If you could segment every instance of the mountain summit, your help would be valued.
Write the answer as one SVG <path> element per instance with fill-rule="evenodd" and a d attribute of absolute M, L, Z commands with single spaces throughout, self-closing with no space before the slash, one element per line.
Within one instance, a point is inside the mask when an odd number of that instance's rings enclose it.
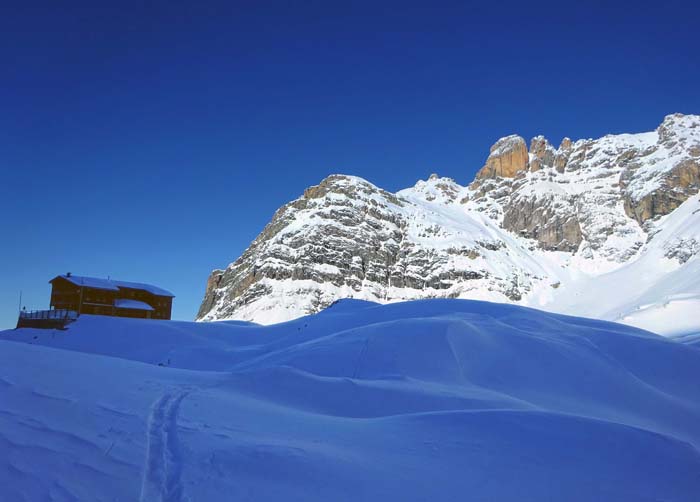
<path fill-rule="evenodd" d="M 700 331 L 700 319 L 692 315 L 700 306 L 700 115 L 669 114 L 655 131 L 573 141 L 566 137 L 556 149 L 542 135 L 531 139 L 529 149 L 523 137 L 513 135 L 497 140 L 473 183 L 465 187 L 435 175 L 395 195 L 357 177 L 333 174 L 281 208 L 241 257 L 224 269 L 211 272 L 197 320 L 241 319 L 266 324 L 284 321 L 321 310 L 342 297 L 387 302 L 420 298 L 465 298 L 517 303 L 553 311 L 620 321 L 669 335 Z"/>

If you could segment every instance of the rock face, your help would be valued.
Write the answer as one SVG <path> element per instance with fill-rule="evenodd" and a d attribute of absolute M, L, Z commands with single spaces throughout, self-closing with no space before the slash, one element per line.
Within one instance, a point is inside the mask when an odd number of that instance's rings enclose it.
<path fill-rule="evenodd" d="M 527 170 L 529 161 L 527 147 L 525 141 L 522 137 L 516 135 L 512 135 L 500 139 L 491 147 L 489 156 L 487 159 L 486 164 L 477 174 L 478 179 L 499 177 L 508 178 L 513 178 L 519 173 Z"/>
<path fill-rule="evenodd" d="M 698 192 L 700 185 L 700 116 L 675 114 L 667 116 L 657 130 L 658 142 L 641 151 L 628 154 L 623 160 L 627 167 L 620 180 L 624 188 L 625 212 L 641 224 L 654 217 L 670 213 L 690 196 Z"/>
<path fill-rule="evenodd" d="M 530 170 L 533 172 L 537 171 L 543 168 L 549 168 L 553 166 L 556 153 L 555 151 L 544 136 L 538 136 L 532 139 L 530 147 L 530 158 L 529 162 Z"/>
<path fill-rule="evenodd" d="M 523 271 L 513 266 L 513 275 L 504 275 L 488 263 L 489 258 L 500 254 L 507 244 L 484 229 L 482 220 L 464 219 L 465 228 L 446 228 L 439 223 L 445 215 L 429 209 L 447 209 L 458 205 L 459 194 L 467 190 L 448 179 L 434 177 L 405 192 L 393 195 L 357 177 L 333 175 L 305 191 L 303 196 L 278 210 L 272 220 L 239 259 L 223 271 L 215 270 L 209 278 L 206 294 L 198 315 L 199 319 L 233 318 L 245 310 L 247 318 L 258 319 L 265 313 L 266 319 L 280 320 L 318 311 L 342 296 L 387 301 L 428 296 L 459 297 L 467 291 L 497 289 L 491 297 L 517 299 L 528 286 L 529 278 L 542 272 L 536 266 Z"/>
<path fill-rule="evenodd" d="M 654 217 L 667 214 L 674 210 L 690 196 L 697 193 L 700 182 L 700 163 L 692 158 L 683 161 L 669 171 L 665 176 L 660 179 L 660 186 L 655 190 L 635 199 L 632 193 L 626 192 L 624 201 L 626 213 L 637 220 L 641 224 Z"/>
<path fill-rule="evenodd" d="M 544 201 L 536 198 L 523 197 L 516 198 L 504 208 L 502 227 L 506 229 L 535 240 L 546 250 L 576 251 L 582 240 L 582 230 L 575 209 L 571 205 L 573 200 L 548 199 Z"/>
<path fill-rule="evenodd" d="M 208 282 L 218 285 L 208 289 L 200 311 L 200 316 L 214 308 L 226 314 L 271 293 L 270 281 L 282 283 L 290 281 L 313 284 L 325 284 L 358 292 L 364 283 L 399 282 L 413 284 L 414 279 L 423 286 L 424 279 L 407 275 L 392 277 L 393 267 L 398 260 L 404 222 L 396 210 L 403 204 L 397 197 L 362 180 L 336 175 L 327 178 L 318 185 L 307 189 L 302 197 L 282 207 L 258 237 L 237 261 L 221 274 L 216 270 Z M 307 287 L 306 292 L 314 295 L 308 311 L 327 306 L 335 299 Z M 223 291 L 221 285 L 235 285 Z"/>
<path fill-rule="evenodd" d="M 693 154 L 700 143 L 700 116 L 668 115 L 658 129 L 650 133 L 611 135 L 595 140 L 580 140 L 573 143 L 566 137 L 556 151 L 542 135 L 532 139 L 529 157 L 530 170 L 524 178 L 515 180 L 495 176 L 486 190 L 479 179 L 471 185 L 474 190 L 473 201 L 496 209 L 496 216 L 504 228 L 514 233 L 536 240 L 543 249 L 574 252 L 583 244 L 586 248 L 618 261 L 629 258 L 647 238 L 641 226 L 648 220 L 670 213 L 690 196 L 698 192 L 700 185 L 700 159 Z M 611 235 L 617 238 L 615 244 L 610 247 Z"/>
<path fill-rule="evenodd" d="M 581 272 L 597 274 L 616 269 L 640 256 L 657 231 L 657 220 L 675 209 L 700 189 L 700 116 L 668 115 L 658 129 L 649 133 L 610 135 L 594 140 L 563 140 L 556 150 L 543 135 L 531 139 L 529 152 L 523 137 L 512 135 L 497 141 L 473 183 L 466 187 L 436 175 L 394 195 L 354 176 L 334 175 L 307 189 L 301 197 L 283 206 L 240 258 L 223 270 L 213 271 L 197 319 L 241 319 L 269 323 L 316 312 L 339 298 L 351 297 L 383 302 L 426 297 L 460 297 L 515 302 L 543 302 L 556 291 L 566 290 L 566 279 L 551 271 L 576 266 Z M 665 256 L 679 261 L 695 255 L 694 246 L 681 246 L 681 250 Z"/>

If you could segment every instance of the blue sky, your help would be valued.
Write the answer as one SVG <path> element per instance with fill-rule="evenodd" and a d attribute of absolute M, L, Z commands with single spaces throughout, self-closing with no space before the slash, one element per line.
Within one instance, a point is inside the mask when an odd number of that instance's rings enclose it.
<path fill-rule="evenodd" d="M 277 208 L 329 174 L 341 172 L 361 176 L 393 192 L 435 172 L 468 184 L 497 138 L 515 132 L 527 138 L 543 133 L 556 145 L 564 137 L 595 137 L 608 133 L 653 130 L 669 112 L 700 113 L 699 8 L 695 2 L 603 3 L 470 2 L 171 2 L 50 3 L 1 8 L 0 159 L 0 328 L 14 327 L 20 289 L 27 309 L 48 307 L 50 278 L 64 272 L 154 283 L 175 292 L 174 318 L 192 320 L 200 303 L 209 271 L 234 261 L 267 222 Z"/>

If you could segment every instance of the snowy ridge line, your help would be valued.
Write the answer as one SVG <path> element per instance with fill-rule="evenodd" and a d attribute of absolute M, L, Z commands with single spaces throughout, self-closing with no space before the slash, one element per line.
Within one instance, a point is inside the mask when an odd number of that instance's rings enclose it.
<path fill-rule="evenodd" d="M 180 390 L 167 392 L 153 403 L 148 420 L 146 457 L 144 464 L 141 491 L 139 502 L 176 502 L 182 500 L 182 486 L 180 478 L 182 465 L 177 434 L 178 425 L 177 418 L 181 402 L 192 390 L 187 388 Z"/>

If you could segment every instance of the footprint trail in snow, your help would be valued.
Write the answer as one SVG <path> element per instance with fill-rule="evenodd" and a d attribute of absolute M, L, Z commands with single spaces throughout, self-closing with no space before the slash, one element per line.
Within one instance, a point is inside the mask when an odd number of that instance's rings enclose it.
<path fill-rule="evenodd" d="M 141 489 L 140 502 L 176 502 L 182 500 L 182 486 L 180 480 L 182 461 L 178 440 L 178 429 L 177 418 L 181 402 L 190 393 L 190 388 L 164 393 L 152 406 L 148 422 L 146 455 Z"/>

